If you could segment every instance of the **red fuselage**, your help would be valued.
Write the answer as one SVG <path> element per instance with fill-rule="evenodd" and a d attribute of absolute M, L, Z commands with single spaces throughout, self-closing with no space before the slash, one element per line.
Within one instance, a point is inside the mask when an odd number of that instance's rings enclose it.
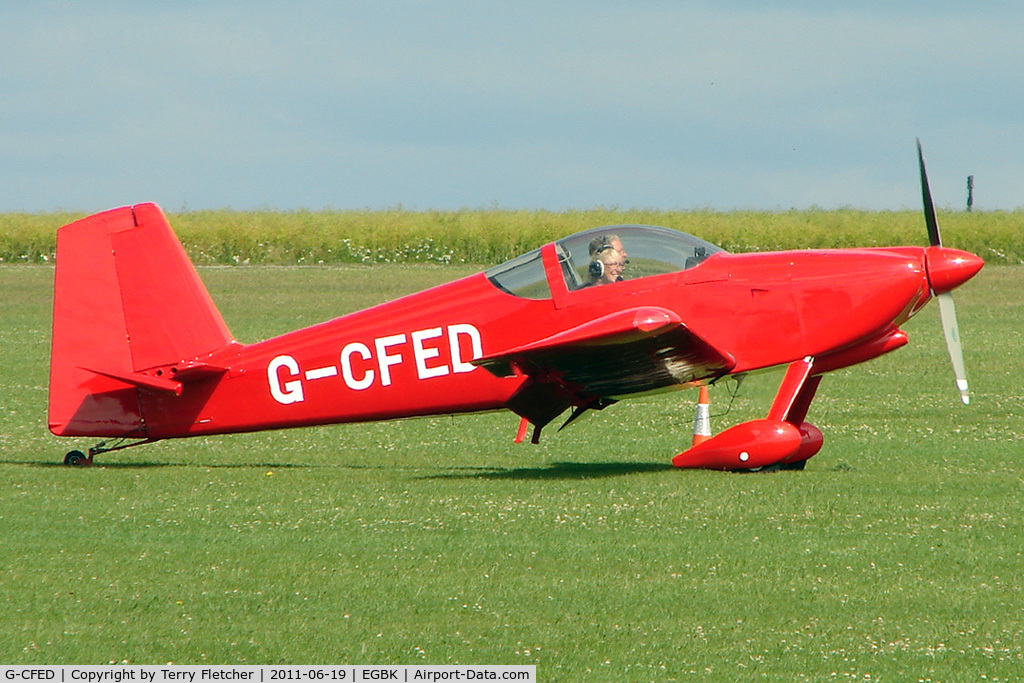
<path fill-rule="evenodd" d="M 186 384 L 180 396 L 148 390 L 140 401 L 147 435 L 150 439 L 500 409 L 525 380 L 521 376 L 499 377 L 471 364 L 474 359 L 543 339 L 619 308 L 656 307 L 675 312 L 689 330 L 736 359 L 731 374 L 780 365 L 808 356 L 821 358 L 857 349 L 892 334 L 930 299 L 927 248 L 860 249 L 742 254 L 719 253 L 688 270 L 569 292 L 555 267 L 553 244 L 542 249 L 552 297 L 530 300 L 501 291 L 482 273 L 256 344 L 235 345 L 203 361 L 229 370 L 217 378 Z M 962 259 L 962 282 L 980 267 L 980 261 L 969 254 L 942 249 L 943 261 Z"/>

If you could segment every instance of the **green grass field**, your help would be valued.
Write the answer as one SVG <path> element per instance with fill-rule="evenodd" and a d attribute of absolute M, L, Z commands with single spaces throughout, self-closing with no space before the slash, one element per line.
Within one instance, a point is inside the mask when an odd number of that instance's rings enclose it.
<path fill-rule="evenodd" d="M 1024 413 L 1021 398 L 1024 267 L 991 265 L 955 294 L 975 402 L 960 406 L 933 305 L 909 323 L 910 345 L 884 358 L 827 376 L 808 417 L 825 432 L 825 449 L 801 472 L 744 475 L 673 470 L 669 459 L 688 444 L 696 391 L 620 403 L 534 446 L 511 443 L 518 420 L 509 413 L 322 428 L 166 442 L 101 457 L 101 467 L 69 468 L 59 464 L 65 451 L 91 443 L 49 436 L 45 415 L 52 267 L 0 266 L 0 661 L 4 663 L 392 663 L 535 664 L 542 681 L 1012 681 L 1024 672 L 1024 596 L 1021 588 Z M 202 276 L 237 338 L 246 343 L 472 272 L 463 266 L 386 266 L 201 268 Z M 711 390 L 715 430 L 766 412 L 779 372 L 749 378 L 726 416 L 727 388 Z"/>

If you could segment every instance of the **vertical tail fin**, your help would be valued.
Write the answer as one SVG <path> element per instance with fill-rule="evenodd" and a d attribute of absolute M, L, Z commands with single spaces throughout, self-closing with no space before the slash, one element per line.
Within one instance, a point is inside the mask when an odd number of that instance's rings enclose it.
<path fill-rule="evenodd" d="M 180 393 L 181 385 L 174 377 L 179 367 L 196 366 L 200 357 L 232 344 L 234 340 L 163 214 L 155 204 L 142 204 L 103 212 L 64 226 L 58 232 L 50 375 L 49 428 L 56 435 L 147 436 L 138 391 L 162 390 Z"/>

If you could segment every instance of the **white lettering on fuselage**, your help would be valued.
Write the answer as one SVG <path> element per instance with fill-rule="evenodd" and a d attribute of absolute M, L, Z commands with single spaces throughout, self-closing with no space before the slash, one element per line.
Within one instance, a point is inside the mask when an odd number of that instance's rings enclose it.
<path fill-rule="evenodd" d="M 270 363 L 267 371 L 271 394 L 276 401 L 283 404 L 289 404 L 304 401 L 304 395 L 301 382 L 297 380 L 281 381 L 281 375 L 280 370 L 283 368 L 289 371 L 290 377 L 299 374 L 299 366 L 293 357 L 282 355 L 274 358 Z"/>
<path fill-rule="evenodd" d="M 285 405 L 303 402 L 305 398 L 303 378 L 308 382 L 337 376 L 339 372 L 346 387 L 356 391 L 366 390 L 375 384 L 384 387 L 391 386 L 393 381 L 392 370 L 406 363 L 410 355 L 415 366 L 417 379 L 422 380 L 442 377 L 454 373 L 468 373 L 477 368 L 470 361 L 483 356 L 481 336 L 478 329 L 470 324 L 460 323 L 444 327 L 437 327 L 414 331 L 409 334 L 394 334 L 373 339 L 372 346 L 359 342 L 349 342 L 340 351 L 339 364 L 301 370 L 298 362 L 292 355 L 282 354 L 272 359 L 266 369 L 271 396 L 278 402 Z M 450 365 L 445 362 L 441 352 L 445 336 L 449 352 Z"/>
<path fill-rule="evenodd" d="M 370 387 L 374 380 L 374 374 L 373 370 L 366 370 L 363 374 L 361 378 L 356 379 L 352 366 L 352 355 L 358 353 L 363 360 L 368 360 L 372 358 L 371 350 L 365 345 L 358 342 L 352 342 L 345 346 L 341 353 L 341 361 L 342 373 L 345 384 L 351 389 L 362 390 Z"/>

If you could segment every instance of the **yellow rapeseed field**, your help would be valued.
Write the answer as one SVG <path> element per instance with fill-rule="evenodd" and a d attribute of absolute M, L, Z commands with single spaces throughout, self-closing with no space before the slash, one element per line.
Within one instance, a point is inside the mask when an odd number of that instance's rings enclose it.
<path fill-rule="evenodd" d="M 566 211 L 512 210 L 496 208 L 414 212 L 401 209 L 366 211 L 192 211 L 167 215 L 193 261 L 199 264 L 269 264 L 410 263 L 414 262 L 495 264 L 570 233 L 597 226 L 633 223 L 661 225 L 694 234 L 734 252 L 818 248 L 925 244 L 924 218 L 916 211 L 865 211 L 856 209 L 722 212 L 710 210 L 673 211 L 598 209 Z M 1024 210 L 977 212 L 939 212 L 944 244 L 976 253 L 992 264 L 1018 264 L 1024 262 Z M 82 215 L 62 212 L 38 214 L 0 214 L 0 263 L 46 263 L 54 258 L 56 229 Z"/>

